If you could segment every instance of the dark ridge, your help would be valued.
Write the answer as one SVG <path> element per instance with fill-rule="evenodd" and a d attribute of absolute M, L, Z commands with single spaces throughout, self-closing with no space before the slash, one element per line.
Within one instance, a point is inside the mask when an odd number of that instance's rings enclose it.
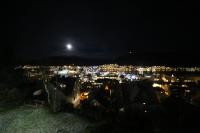
<path fill-rule="evenodd" d="M 115 63 L 116 62 L 121 65 L 139 65 L 148 66 L 157 65 L 174 66 L 180 66 L 189 67 L 196 66 L 200 66 L 200 55 L 197 54 L 199 53 L 134 53 L 130 54 L 127 54 L 119 57 L 115 59 Z"/>
<path fill-rule="evenodd" d="M 73 56 L 69 57 L 63 56 L 53 56 L 55 57 L 50 57 L 41 59 L 37 59 L 24 62 L 24 64 L 35 65 L 73 65 L 71 64 L 76 65 L 98 65 L 112 63 L 112 61 L 110 60 L 102 59 L 98 59 L 84 58 Z"/>
<path fill-rule="evenodd" d="M 111 64 L 116 63 L 114 64 L 125 65 L 134 65 L 145 66 L 160 65 L 171 66 L 176 67 L 181 66 L 185 67 L 200 66 L 200 55 L 197 54 L 199 53 L 130 53 L 132 54 L 128 54 L 121 56 L 120 56 L 114 59 L 110 59 L 92 58 L 85 58 L 77 56 L 59 56 L 47 57 L 36 59 L 27 60 L 23 60 L 17 59 L 19 60 L 13 59 L 14 60 L 9 59 L 5 59 L 6 63 L 3 59 L 1 63 L 3 65 L 27 65 L 25 64 L 34 65 L 73 65 L 71 64 L 78 65 L 94 65 Z"/>

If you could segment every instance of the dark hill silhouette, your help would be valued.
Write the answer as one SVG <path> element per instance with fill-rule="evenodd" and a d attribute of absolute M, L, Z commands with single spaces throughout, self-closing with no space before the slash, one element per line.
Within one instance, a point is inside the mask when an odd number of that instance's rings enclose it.
<path fill-rule="evenodd" d="M 72 64 L 77 65 L 97 65 L 115 63 L 121 65 L 141 65 L 145 66 L 145 65 L 149 66 L 154 65 L 176 66 L 188 66 L 186 67 L 195 66 L 200 66 L 200 55 L 197 54 L 199 53 L 168 53 L 156 52 L 152 53 L 148 52 L 150 53 L 138 53 L 126 54 L 122 56 L 120 56 L 114 59 L 107 59 L 106 57 L 102 58 L 92 58 L 88 58 L 76 56 L 58 56 L 46 57 L 37 59 L 27 60 L 12 60 L 7 64 L 22 65 L 28 64 L 31 65 L 68 65 Z"/>
<path fill-rule="evenodd" d="M 36 65 L 73 65 L 71 64 L 78 65 L 98 65 L 110 63 L 112 62 L 110 60 L 102 59 L 85 58 L 83 58 L 75 56 L 53 56 L 55 57 L 50 57 L 41 59 L 37 59 L 25 62 L 25 64 Z"/>
<path fill-rule="evenodd" d="M 199 61 L 200 56 L 196 53 L 160 53 L 138 53 L 134 54 L 127 54 L 119 57 L 115 59 L 115 62 L 122 65 L 122 64 L 125 65 L 129 64 L 136 65 L 158 65 L 175 66 L 200 66 L 200 59 Z"/>

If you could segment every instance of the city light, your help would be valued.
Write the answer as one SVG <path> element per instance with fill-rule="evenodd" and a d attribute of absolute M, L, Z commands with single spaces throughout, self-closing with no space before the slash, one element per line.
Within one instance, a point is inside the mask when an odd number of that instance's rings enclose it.
<path fill-rule="evenodd" d="M 161 88 L 163 86 L 160 84 L 155 83 L 151 86 L 155 87 L 153 88 L 157 87 Z"/>
<path fill-rule="evenodd" d="M 109 88 L 107 84 L 105 87 L 105 90 L 109 90 Z"/>
<path fill-rule="evenodd" d="M 80 95 L 80 100 L 82 101 L 88 99 L 88 97 L 89 93 L 87 92 L 82 92 Z"/>

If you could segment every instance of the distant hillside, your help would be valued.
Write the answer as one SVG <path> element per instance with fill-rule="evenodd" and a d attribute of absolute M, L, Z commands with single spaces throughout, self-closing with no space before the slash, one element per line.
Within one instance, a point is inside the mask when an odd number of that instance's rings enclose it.
<path fill-rule="evenodd" d="M 75 56 L 57 56 L 41 58 L 37 59 L 27 60 L 20 60 L 16 59 L 12 60 L 9 60 L 9 62 L 4 64 L 21 65 L 29 64 L 32 65 L 62 65 L 66 64 L 67 65 L 71 64 L 78 65 L 95 65 L 108 64 L 113 63 L 121 65 L 149 65 L 149 66 L 153 65 L 157 65 L 176 66 L 200 66 L 200 54 L 196 53 L 135 53 L 133 54 L 128 54 L 121 56 L 118 57 L 114 59 L 109 59 L 103 58 L 105 59 L 93 58 L 86 58 Z"/>
<path fill-rule="evenodd" d="M 198 53 L 163 53 L 137 53 L 135 54 L 129 54 L 122 56 L 119 57 L 115 59 L 115 63 L 116 62 L 119 64 L 124 64 L 141 65 L 160 65 L 177 66 L 200 66 L 200 55 L 198 55 Z"/>
<path fill-rule="evenodd" d="M 102 59 L 93 59 L 77 57 L 73 56 L 69 57 L 63 56 L 53 56 L 55 57 L 50 57 L 41 59 L 37 59 L 25 62 L 27 63 L 25 64 L 36 65 L 68 65 L 72 64 L 77 65 L 97 65 L 111 63 L 111 61 L 110 60 Z"/>

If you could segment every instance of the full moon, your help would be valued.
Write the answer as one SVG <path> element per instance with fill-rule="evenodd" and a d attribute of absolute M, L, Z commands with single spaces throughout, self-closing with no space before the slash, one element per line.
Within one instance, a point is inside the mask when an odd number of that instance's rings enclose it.
<path fill-rule="evenodd" d="M 67 50 L 70 50 L 68 51 L 72 50 L 72 45 L 71 44 L 67 44 L 66 46 Z"/>

